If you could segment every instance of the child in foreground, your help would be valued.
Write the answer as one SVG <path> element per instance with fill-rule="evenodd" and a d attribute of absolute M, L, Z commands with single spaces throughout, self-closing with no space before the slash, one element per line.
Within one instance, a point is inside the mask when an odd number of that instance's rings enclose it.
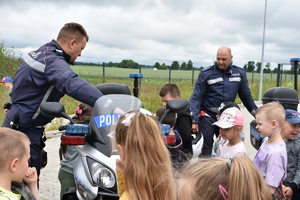
<path fill-rule="evenodd" d="M 254 162 L 265 178 L 266 183 L 269 187 L 270 194 L 273 194 L 273 199 L 282 199 L 283 195 L 281 185 L 281 181 L 283 181 L 286 176 L 287 162 L 287 155 L 286 146 L 281 136 L 281 130 L 285 122 L 285 112 L 283 107 L 279 103 L 275 102 L 270 102 L 259 107 L 256 112 L 256 120 L 257 124 L 256 128 L 261 137 L 266 137 L 265 141 L 262 144 L 254 158 Z"/>
<path fill-rule="evenodd" d="M 37 173 L 35 168 L 28 167 L 28 161 L 30 157 L 30 141 L 28 137 L 23 133 L 12 129 L 6 128 L 0 128 L 0 167 L 0 200 L 4 199 L 17 200 L 26 198 L 27 199 L 40 199 L 37 184 Z"/>
<path fill-rule="evenodd" d="M 286 145 L 287 154 L 288 158 L 287 173 L 287 177 L 283 181 L 283 186 L 284 184 L 283 191 L 286 199 L 296 200 L 300 199 L 300 140 L 296 137 L 299 133 L 300 129 L 300 113 L 294 110 L 286 109 L 285 112 L 285 123 L 282 129 L 281 134 L 282 138 Z"/>
<path fill-rule="evenodd" d="M 165 133 L 165 137 L 167 138 L 174 137 L 175 140 L 173 142 L 175 143 L 171 144 L 168 144 L 168 139 L 165 141 L 167 142 L 166 145 L 171 155 L 171 159 L 174 165 L 174 167 L 178 167 L 180 164 L 180 162 L 182 162 L 187 159 L 185 159 L 183 160 L 182 158 L 187 156 L 182 152 L 182 139 L 177 131 L 173 129 L 175 125 L 176 119 L 176 114 L 174 113 L 169 113 L 163 120 L 161 123 L 167 125 L 171 126 L 170 127 L 169 133 Z M 156 110 L 156 116 L 160 119 L 163 115 L 166 110 L 166 107 L 164 106 Z"/>
<path fill-rule="evenodd" d="M 221 136 L 225 141 L 224 143 L 220 144 L 219 145 L 218 153 L 217 154 L 221 157 L 226 158 L 230 158 L 243 155 L 248 156 L 245 145 L 242 141 L 240 137 L 241 133 L 243 129 L 244 122 L 244 118 L 242 113 L 238 108 L 234 107 L 230 107 L 223 111 L 221 115 L 219 120 L 212 124 L 217 126 L 221 129 L 219 131 Z"/>
<path fill-rule="evenodd" d="M 115 138 L 120 156 L 120 158 L 116 163 L 117 167 L 118 185 L 120 200 L 164 200 L 168 199 L 172 200 L 176 200 L 175 183 L 172 170 L 170 155 L 163 141 L 162 135 L 156 118 L 152 116 L 150 112 L 142 109 L 136 111 L 132 111 L 120 117 L 117 124 L 115 132 Z"/>
<path fill-rule="evenodd" d="M 185 110 L 176 114 L 176 122 L 174 126 L 174 130 L 177 130 L 182 140 L 182 150 L 185 155 L 183 159 L 187 160 L 192 157 L 193 153 L 192 140 L 191 130 L 192 124 L 192 118 L 190 114 L 189 109 Z M 159 93 L 162 103 L 163 106 L 166 106 L 167 102 L 173 99 L 181 98 L 180 97 L 180 92 L 179 88 L 176 84 L 172 83 L 167 83 L 161 88 Z"/>
<path fill-rule="evenodd" d="M 237 107 L 239 110 L 240 108 L 236 103 L 229 101 L 225 101 L 227 102 L 222 102 L 219 107 L 212 107 L 210 110 L 215 113 L 216 113 L 216 119 L 219 120 L 221 115 L 225 109 L 232 107 Z M 219 134 L 219 135 L 215 141 L 213 147 L 212 153 L 212 157 L 219 157 L 219 145 L 225 142 L 227 140 L 224 140 L 221 136 L 221 134 Z M 241 135 L 241 139 L 244 143 L 244 137 L 245 139 L 244 133 L 242 130 Z"/>
<path fill-rule="evenodd" d="M 265 182 L 261 174 L 257 168 L 249 158 L 245 156 L 237 156 L 237 157 L 226 159 L 218 157 L 204 158 L 193 160 L 185 166 L 178 179 L 178 200 L 271 200 L 271 195 Z"/>

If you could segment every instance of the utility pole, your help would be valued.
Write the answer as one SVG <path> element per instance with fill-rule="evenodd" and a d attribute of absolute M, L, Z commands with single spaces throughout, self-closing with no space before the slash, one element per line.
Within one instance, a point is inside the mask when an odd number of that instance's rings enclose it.
<path fill-rule="evenodd" d="M 264 62 L 263 64 L 264 60 L 264 51 L 265 35 L 266 20 L 267 4 L 267 0 L 265 0 L 265 5 L 264 20 L 263 33 L 262 48 L 261 64 L 260 79 L 259 89 L 258 100 L 261 101 L 262 97 L 262 84 L 263 76 Z"/>

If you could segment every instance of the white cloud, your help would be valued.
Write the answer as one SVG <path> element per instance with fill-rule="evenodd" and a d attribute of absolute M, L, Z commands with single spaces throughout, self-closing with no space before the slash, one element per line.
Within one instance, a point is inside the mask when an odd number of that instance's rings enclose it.
<path fill-rule="evenodd" d="M 5 42 L 6 46 L 13 46 L 25 53 L 36 48 L 56 37 L 59 30 L 65 23 L 73 21 L 80 23 L 85 27 L 90 37 L 90 40 L 78 61 L 95 62 L 119 62 L 124 59 L 132 59 L 141 64 L 153 64 L 157 61 L 169 65 L 175 60 L 180 62 L 192 60 L 195 67 L 211 65 L 215 58 L 216 50 L 221 46 L 229 46 L 232 50 L 234 57 L 234 63 L 242 67 L 248 61 L 260 62 L 261 58 L 262 44 L 263 21 L 265 1 L 257 0 L 205 0 L 201 1 L 195 0 L 187 0 L 183 1 L 177 0 L 114 0 L 88 1 L 71 0 L 52 1 L 50 0 L 14 1 L 0 0 L 1 9 L 0 18 L 0 40 Z M 300 30 L 297 26 L 300 15 L 298 11 L 296 0 L 274 0 L 268 1 L 265 46 L 265 55 L 264 62 L 272 63 L 284 63 L 289 62 L 290 58 L 300 56 L 299 50 L 300 42 L 298 38 L 300 34 Z"/>

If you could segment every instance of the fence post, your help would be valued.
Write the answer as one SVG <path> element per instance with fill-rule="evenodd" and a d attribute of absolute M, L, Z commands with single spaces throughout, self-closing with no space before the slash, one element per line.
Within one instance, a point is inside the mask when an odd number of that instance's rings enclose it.
<path fill-rule="evenodd" d="M 103 76 L 102 74 L 103 83 L 105 83 L 105 66 L 103 64 Z"/>
<path fill-rule="evenodd" d="M 278 64 L 277 76 L 276 87 L 282 86 L 281 85 L 280 77 L 281 71 L 281 64 Z"/>
<path fill-rule="evenodd" d="M 141 73 L 142 69 L 141 71 L 141 65 L 139 65 L 139 74 L 143 74 Z M 140 77 L 139 84 L 140 89 L 141 87 L 141 81 L 142 81 Z"/>
<path fill-rule="evenodd" d="M 171 66 L 169 69 L 169 84 L 171 81 Z"/>
<path fill-rule="evenodd" d="M 280 78 L 280 86 L 282 85 L 282 81 L 283 77 L 282 79 L 283 73 L 283 69 L 282 70 L 281 68 L 280 75 L 281 73 Z M 283 67 L 283 66 L 282 64 L 282 69 Z"/>
<path fill-rule="evenodd" d="M 294 71 L 294 88 L 298 93 L 298 63 L 300 60 L 300 58 L 291 58 L 290 61 L 291 65 L 293 65 Z"/>
<path fill-rule="evenodd" d="M 192 88 L 194 85 L 194 67 L 192 70 Z"/>

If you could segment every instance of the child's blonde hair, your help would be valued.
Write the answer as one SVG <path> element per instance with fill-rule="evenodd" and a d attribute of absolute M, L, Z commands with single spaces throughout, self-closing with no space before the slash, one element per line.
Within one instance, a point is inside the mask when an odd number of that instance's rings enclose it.
<path fill-rule="evenodd" d="M 7 163 L 16 158 L 22 159 L 25 155 L 25 153 L 27 150 L 27 146 L 31 145 L 30 144 L 30 141 L 28 137 L 23 133 L 9 128 L 0 127 L 0 155 L 0 168 L 3 168 Z"/>
<path fill-rule="evenodd" d="M 285 122 L 285 112 L 283 107 L 280 103 L 273 101 L 274 102 L 270 102 L 263 105 L 256 110 L 256 115 L 262 113 L 264 113 L 266 118 L 270 121 L 275 120 L 277 121 L 280 128 L 283 127 L 283 126 Z"/>
<path fill-rule="evenodd" d="M 122 123 L 125 118 L 125 115 L 121 116 L 116 127 L 116 133 L 115 138 L 117 143 L 123 146 L 125 154 L 124 172 L 125 190 L 128 192 L 130 200 L 157 200 L 176 199 L 175 184 L 173 176 L 172 167 L 169 153 L 163 141 L 161 132 L 157 121 L 155 117 L 143 114 L 138 111 L 133 111 L 128 113 L 134 113 L 134 117 L 130 118 L 130 125 Z"/>
<path fill-rule="evenodd" d="M 178 184 L 178 192 L 179 200 L 205 200 L 209 199 L 220 200 L 224 200 L 221 192 L 218 185 L 220 185 L 228 191 L 228 200 L 235 200 L 239 199 L 246 200 L 270 200 L 271 198 L 268 188 L 260 172 L 252 161 L 247 156 L 238 156 L 228 160 L 219 157 L 207 158 L 193 160 L 186 165 L 179 177 Z"/>

